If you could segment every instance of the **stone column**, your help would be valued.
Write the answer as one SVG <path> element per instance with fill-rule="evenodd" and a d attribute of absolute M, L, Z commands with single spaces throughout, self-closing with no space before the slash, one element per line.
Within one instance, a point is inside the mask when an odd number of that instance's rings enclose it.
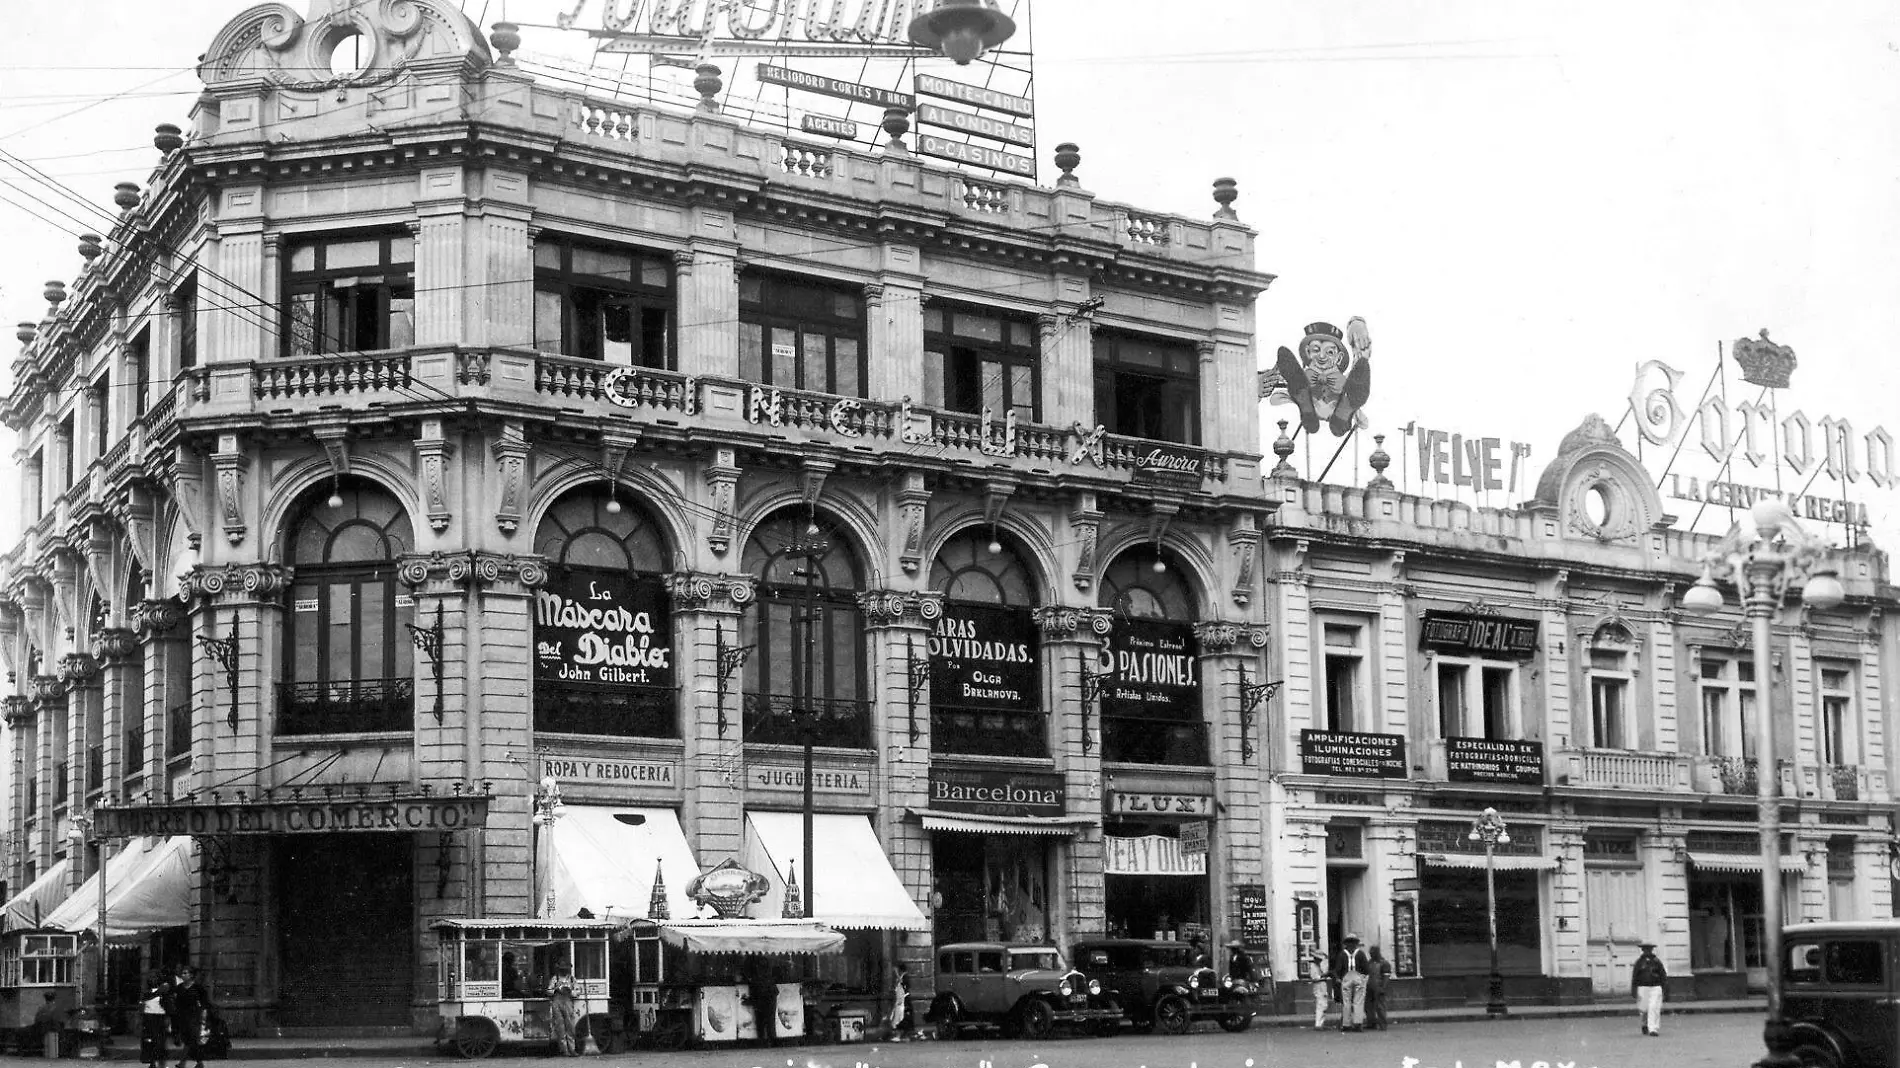
<path fill-rule="evenodd" d="M 738 378 L 738 265 L 735 246 L 729 238 L 696 238 L 689 249 L 675 253 L 679 370 L 688 375 L 717 375 Z M 731 214 L 706 212 L 724 218 L 729 233 Z"/>
<path fill-rule="evenodd" d="M 36 717 L 33 699 L 23 694 L 9 694 L 4 699 L 4 723 L 7 730 L 11 762 L 8 793 L 8 809 L 13 837 L 5 862 L 11 885 L 23 888 L 27 882 L 23 877 L 25 861 L 30 858 L 38 860 L 31 843 L 25 835 L 27 790 L 26 783 L 36 755 Z"/>
<path fill-rule="evenodd" d="M 1070 814 L 1096 814 L 1101 810 L 1102 740 L 1099 700 L 1088 697 L 1087 675 L 1099 672 L 1099 653 L 1112 627 L 1112 616 L 1107 610 L 1090 607 L 1048 606 L 1036 609 L 1036 620 L 1041 629 L 1046 691 L 1044 705 L 1051 713 L 1051 751 L 1057 770 L 1063 777 Z M 1105 931 L 1104 834 L 1099 824 L 1084 828 L 1063 845 L 1056 886 L 1051 889 L 1051 931 L 1098 932 Z"/>
<path fill-rule="evenodd" d="M 1057 305 L 1058 313 L 1038 315 L 1043 397 L 1043 421 L 1051 426 L 1066 427 L 1078 422 L 1088 429 L 1097 425 L 1093 367 L 1092 320 L 1074 316 L 1076 308 L 1088 295 L 1089 286 L 1086 279 L 1064 275 L 1057 280 L 1064 293 Z"/>
<path fill-rule="evenodd" d="M 94 721 L 103 719 L 94 712 L 103 710 L 102 673 L 100 661 L 90 654 L 76 651 L 60 657 L 60 671 L 68 685 L 67 747 L 68 801 L 70 813 L 81 814 L 89 807 L 91 747 L 100 742 L 92 728 Z M 103 776 L 100 785 L 103 790 Z"/>
<path fill-rule="evenodd" d="M 480 171 L 478 197 L 473 199 L 472 214 L 463 231 L 469 246 L 467 277 L 468 287 L 461 302 L 467 326 L 461 342 L 471 345 L 530 347 L 533 339 L 534 226 L 527 174 L 491 164 Z"/>
<path fill-rule="evenodd" d="M 529 641 L 534 591 L 547 577 L 540 557 L 477 553 L 472 557 L 476 585 L 466 617 L 469 673 L 479 672 L 480 686 L 466 679 L 467 693 L 481 697 L 468 713 L 473 725 L 464 729 L 463 751 L 469 778 L 491 789 L 486 829 L 467 843 L 479 915 L 519 916 L 532 914 L 532 840 L 530 819 L 534 782 L 525 781 L 520 767 L 508 760 L 509 754 L 530 753 L 533 735 L 531 688 L 532 650 Z"/>
<path fill-rule="evenodd" d="M 1239 934 L 1238 906 L 1233 888 L 1240 884 L 1266 884 L 1260 769 L 1266 763 L 1266 698 L 1248 710 L 1244 684 L 1263 685 L 1264 653 L 1269 639 L 1267 628 L 1246 623 L 1206 622 L 1195 627 L 1200 648 L 1199 667 L 1203 706 L 1215 776 L 1215 797 L 1222 811 L 1212 822 L 1215 833 L 1208 858 L 1208 879 L 1212 892 L 1210 922 L 1221 943 Z"/>
<path fill-rule="evenodd" d="M 191 686 L 190 678 L 172 679 L 172 650 L 189 638 L 177 627 L 184 619 L 184 608 L 173 598 L 141 601 L 134 612 L 135 628 L 144 645 L 143 708 L 146 744 L 145 761 L 145 791 L 151 801 L 165 800 L 171 795 L 167 753 L 170 743 L 168 734 L 171 694 L 177 692 L 189 697 Z"/>
<path fill-rule="evenodd" d="M 931 749 L 928 636 L 931 628 L 942 615 L 942 596 L 932 592 L 881 590 L 859 594 L 869 638 L 869 674 L 874 705 L 871 741 L 877 752 L 877 775 L 886 785 L 874 825 L 887 857 L 912 899 L 929 920 L 934 869 L 931 838 L 918 821 L 907 818 L 910 809 L 928 807 L 928 773 Z M 913 993 L 917 993 L 917 975 L 932 973 L 930 932 L 895 936 L 888 958 L 912 974 Z"/>
<path fill-rule="evenodd" d="M 262 190 L 258 187 L 228 187 L 220 191 L 226 208 L 241 200 L 245 207 L 239 217 L 221 216 L 216 224 L 217 236 L 211 271 L 200 272 L 200 306 L 207 309 L 207 331 L 201 337 L 201 363 L 247 361 L 275 357 L 280 351 L 277 316 L 269 309 L 257 309 L 259 295 L 270 296 L 264 292 L 264 220 L 261 215 Z"/>
<path fill-rule="evenodd" d="M 58 712 L 66 707 L 67 683 L 58 674 L 33 675 L 30 682 L 35 704 L 35 741 L 30 776 L 36 791 L 35 808 L 38 825 L 32 846 L 37 852 L 37 869 L 43 872 L 53 863 L 58 830 L 52 814 L 55 791 L 54 732 Z M 70 880 L 70 871 L 68 889 L 76 889 L 78 882 Z M 76 863 L 70 867 L 74 872 L 84 866 Z"/>
<path fill-rule="evenodd" d="M 409 226 L 414 235 L 415 343 L 419 345 L 442 345 L 462 343 L 465 339 L 461 309 L 466 291 L 464 201 L 461 196 L 461 170 L 446 168 L 424 172 L 422 178 L 427 195 L 438 198 L 417 205 L 421 217 Z M 439 190 L 429 189 L 431 182 L 444 181 L 451 196 L 442 199 Z M 525 277 L 532 277 L 532 264 Z"/>
<path fill-rule="evenodd" d="M 742 650 L 739 622 L 757 594 L 754 576 L 679 572 L 669 576 L 678 680 L 680 684 L 680 734 L 684 745 L 681 820 L 697 857 L 713 858 L 738 855 L 743 845 L 744 751 L 744 660 L 752 653 Z"/>
<path fill-rule="evenodd" d="M 269 762 L 268 750 L 278 698 L 282 594 L 291 585 L 291 568 L 273 563 L 197 565 L 180 577 L 180 589 L 190 604 L 193 675 L 191 772 L 188 790 L 207 791 L 220 781 L 248 778 Z"/>
<path fill-rule="evenodd" d="M 127 729 L 144 724 L 144 676 L 141 645 L 135 632 L 128 628 L 108 628 L 100 633 L 97 647 L 104 661 L 102 725 L 103 763 L 103 786 L 107 799 L 120 798 L 126 778 L 142 771 L 144 754 L 127 752 Z"/>
<path fill-rule="evenodd" d="M 866 287 L 870 368 L 867 395 L 874 399 L 895 401 L 907 396 L 921 405 L 924 395 L 922 348 L 924 295 L 919 251 L 915 246 L 886 244 L 881 247 L 883 266 L 877 285 Z"/>

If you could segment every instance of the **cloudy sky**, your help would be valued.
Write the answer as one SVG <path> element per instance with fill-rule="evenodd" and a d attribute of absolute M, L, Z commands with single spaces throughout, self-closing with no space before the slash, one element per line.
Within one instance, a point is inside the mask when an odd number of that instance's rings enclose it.
<path fill-rule="evenodd" d="M 1525 444 L 1530 475 L 1589 411 L 1620 422 L 1638 362 L 1659 359 L 1682 371 L 1681 406 L 1693 407 L 1715 367 L 1717 346 L 1768 328 L 1801 362 L 1778 407 L 1900 433 L 1900 63 L 1900 14 L 1882 2 L 1602 2 L 1335 0 L 1301 2 L 1034 0 L 1036 129 L 1044 162 L 1058 140 L 1079 143 L 1083 186 L 1107 200 L 1205 218 L 1213 177 L 1238 179 L 1240 217 L 1260 232 L 1258 267 L 1280 277 L 1259 304 L 1259 359 L 1297 341 L 1304 322 L 1365 317 L 1374 342 L 1371 426 L 1397 455 L 1422 427 Z M 108 211 L 113 183 L 147 177 L 155 122 L 184 122 L 197 84 L 190 68 L 223 23 L 248 5 L 232 0 L 96 0 L 88 4 L 22 3 L 8 13 L 14 44 L 0 73 L 0 148 Z M 0 168 L 0 322 L 40 318 L 43 280 L 76 274 L 75 234 L 104 224 L 8 163 Z M 594 62 L 586 36 L 540 28 L 574 0 L 467 0 L 465 8 L 485 25 L 505 15 L 525 25 L 523 50 L 578 65 Z M 1864 476 L 1846 490 L 1873 513 L 1877 540 L 1900 545 L 1900 489 L 1877 489 Z M 1349 444 L 1330 479 L 1362 478 L 1370 442 Z M 1706 479 L 1718 466 L 1688 448 L 1674 470 Z M 1740 466 L 1729 478 L 1774 487 L 1773 471 Z M 1316 475 L 1335 447 L 1323 436 L 1309 460 Z M 587 0 L 579 22 L 598 26 L 600 0 Z M 1749 398 L 1730 364 L 1730 400 Z M 1262 406 L 1269 432 L 1287 409 Z M 1809 492 L 1840 494 L 1824 476 Z M 1667 453 L 1644 454 L 1659 476 Z M 1415 455 L 1402 469 L 1418 488 Z"/>

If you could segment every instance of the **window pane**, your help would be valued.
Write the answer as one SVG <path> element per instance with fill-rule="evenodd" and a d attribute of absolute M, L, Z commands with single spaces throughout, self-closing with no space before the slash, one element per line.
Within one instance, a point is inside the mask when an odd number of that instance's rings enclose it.
<path fill-rule="evenodd" d="M 602 340 L 601 357 L 606 362 L 623 365 L 631 365 L 633 361 L 634 344 L 632 310 L 625 302 L 603 302 L 600 308 L 600 335 Z"/>
<path fill-rule="evenodd" d="M 771 332 L 771 347 L 766 365 L 766 374 L 763 380 L 774 384 L 795 388 L 798 382 L 797 369 L 797 331 L 783 328 L 773 328 Z"/>
<path fill-rule="evenodd" d="M 816 392 L 830 392 L 830 371 L 828 365 L 828 339 L 825 334 L 807 331 L 803 334 L 802 371 L 797 383 L 799 388 Z"/>
<path fill-rule="evenodd" d="M 980 368 L 982 391 L 982 406 L 991 410 L 1000 418 L 1005 409 L 1006 403 L 1004 388 L 1004 367 L 999 361 L 981 361 Z"/>
<path fill-rule="evenodd" d="M 320 617 L 317 610 L 320 606 L 320 588 L 313 584 L 294 585 L 291 594 L 291 611 L 289 623 L 292 639 L 292 679 L 308 681 L 318 677 L 318 624 Z"/>
<path fill-rule="evenodd" d="M 294 357 L 315 354 L 316 336 L 315 320 L 316 312 L 316 293 L 307 291 L 290 294 L 289 303 L 289 354 Z"/>
<path fill-rule="evenodd" d="M 663 307 L 647 306 L 639 308 L 640 324 L 640 337 L 637 360 L 645 367 L 664 368 L 670 365 L 670 318 L 668 310 Z"/>
<path fill-rule="evenodd" d="M 962 336 L 973 337 L 989 341 L 1002 342 L 1002 322 L 995 318 L 964 313 L 957 313 L 952 322 L 953 333 Z"/>
<path fill-rule="evenodd" d="M 389 591 L 385 585 L 367 581 L 360 587 L 360 623 L 358 634 L 360 649 L 360 679 L 379 679 L 392 675 L 386 659 L 386 640 Z"/>
<path fill-rule="evenodd" d="M 409 286 L 392 287 L 390 294 L 390 303 L 388 323 L 388 335 L 382 346 L 386 348 L 398 348 L 414 345 L 414 305 L 413 288 Z"/>
<path fill-rule="evenodd" d="M 923 321 L 923 329 L 928 333 L 941 333 L 944 328 L 944 314 L 942 309 L 927 307 L 922 311 Z"/>
<path fill-rule="evenodd" d="M 354 590 L 348 582 L 338 582 L 326 587 L 327 609 L 326 619 L 328 660 L 325 675 L 326 681 L 349 680 L 354 677 L 352 652 L 353 646 L 352 607 Z"/>
<path fill-rule="evenodd" d="M 327 243 L 325 247 L 325 270 L 381 265 L 381 243 L 377 238 Z"/>
<path fill-rule="evenodd" d="M 1724 729 L 1726 694 L 1719 690 L 1703 689 L 1703 736 L 1705 753 L 1709 755 L 1730 755 L 1726 745 Z"/>
<path fill-rule="evenodd" d="M 741 277 L 738 284 L 739 288 L 739 298 L 742 303 L 761 303 L 763 298 L 763 291 L 762 280 L 759 275 Z"/>
<path fill-rule="evenodd" d="M 1013 365 L 1008 368 L 1010 378 L 1009 401 L 1017 412 L 1019 419 L 1026 421 L 1033 421 L 1036 401 L 1034 394 L 1034 368 L 1026 365 Z"/>
<path fill-rule="evenodd" d="M 1739 659 L 1735 661 L 1738 679 L 1743 682 L 1755 682 L 1755 666 L 1752 659 Z"/>
<path fill-rule="evenodd" d="M 1821 674 L 1823 687 L 1830 690 L 1847 690 L 1850 685 L 1850 672 L 1846 669 L 1822 667 Z"/>
<path fill-rule="evenodd" d="M 538 268 L 554 270 L 559 270 L 561 266 L 561 246 L 556 243 L 543 241 L 536 243 L 534 250 L 534 265 Z"/>
<path fill-rule="evenodd" d="M 862 394 L 859 371 L 859 342 L 853 338 L 834 338 L 836 375 L 836 381 L 831 391 L 844 396 L 858 396 Z"/>
<path fill-rule="evenodd" d="M 1346 625 L 1324 624 L 1325 644 L 1330 647 L 1356 649 L 1358 645 L 1359 628 Z"/>
<path fill-rule="evenodd" d="M 312 245 L 301 245 L 292 249 L 289 269 L 293 272 L 309 272 L 316 269 L 316 248 Z"/>
<path fill-rule="evenodd" d="M 742 379 L 753 382 L 763 382 L 762 366 L 763 354 L 763 328 L 759 323 L 741 322 L 739 326 L 739 374 Z"/>
<path fill-rule="evenodd" d="M 1485 668 L 1483 672 L 1485 733 L 1484 737 L 1494 740 L 1508 739 L 1512 736 L 1511 717 L 1511 705 L 1513 670 L 1506 668 Z"/>
<path fill-rule="evenodd" d="M 633 277 L 633 263 L 631 255 L 625 252 L 578 247 L 572 250 L 572 272 L 576 274 L 594 275 L 629 282 Z"/>
<path fill-rule="evenodd" d="M 854 319 L 860 317 L 860 302 L 857 296 L 850 294 L 834 291 L 831 295 L 831 309 L 834 316 L 846 319 Z"/>
<path fill-rule="evenodd" d="M 1753 758 L 1756 754 L 1756 734 L 1754 724 L 1755 705 L 1754 694 L 1749 691 L 1742 691 L 1739 700 L 1742 751 L 1745 758 Z"/>
<path fill-rule="evenodd" d="M 390 261 L 391 265 L 410 264 L 414 262 L 414 236 L 405 232 L 390 237 Z"/>
<path fill-rule="evenodd" d="M 639 263 L 641 284 L 656 288 L 667 288 L 670 284 L 671 272 L 666 261 L 652 258 L 642 258 Z"/>
<path fill-rule="evenodd" d="M 1440 665 L 1438 672 L 1438 704 L 1440 737 L 1463 736 L 1463 727 L 1465 699 L 1465 680 L 1466 668 L 1462 665 Z"/>
<path fill-rule="evenodd" d="M 925 363 L 923 404 L 930 407 L 943 408 L 944 402 L 945 356 L 940 352 L 927 350 L 924 355 Z"/>
<path fill-rule="evenodd" d="M 1037 339 L 1036 334 L 1038 324 L 1017 320 L 1008 320 L 1008 342 L 1014 346 L 1032 348 L 1036 346 Z"/>
<path fill-rule="evenodd" d="M 561 293 L 545 290 L 536 290 L 535 295 L 534 349 L 556 353 L 562 353 L 562 323 L 564 303 Z"/>

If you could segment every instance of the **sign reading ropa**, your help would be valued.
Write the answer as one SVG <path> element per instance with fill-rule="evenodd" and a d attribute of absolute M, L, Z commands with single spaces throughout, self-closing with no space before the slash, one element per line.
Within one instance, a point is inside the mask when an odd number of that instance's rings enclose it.
<path fill-rule="evenodd" d="M 414 797 L 346 802 L 285 802 L 231 805 L 178 804 L 96 809 L 98 835 L 107 838 L 185 835 L 271 835 L 352 832 L 443 832 L 479 828 L 485 824 L 487 797 Z"/>

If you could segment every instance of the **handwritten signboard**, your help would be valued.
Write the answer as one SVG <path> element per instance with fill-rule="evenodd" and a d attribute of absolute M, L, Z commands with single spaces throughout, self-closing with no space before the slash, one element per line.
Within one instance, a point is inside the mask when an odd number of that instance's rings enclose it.
<path fill-rule="evenodd" d="M 1446 737 L 1447 772 L 1449 781 L 1500 783 L 1520 785 L 1540 786 L 1544 783 L 1543 749 L 1541 742 L 1524 740 L 1499 740 L 1478 738 Z"/>
<path fill-rule="evenodd" d="M 1302 730 L 1300 741 L 1302 772 L 1306 774 L 1375 778 L 1404 778 L 1408 776 L 1404 735 Z"/>
<path fill-rule="evenodd" d="M 1271 949 L 1270 932 L 1270 916 L 1264 884 L 1239 884 L 1234 887 L 1236 910 L 1239 921 L 1239 937 L 1245 949 L 1265 952 Z"/>
<path fill-rule="evenodd" d="M 661 582 L 614 571 L 574 569 L 551 576 L 549 582 L 535 592 L 535 643 L 536 680 L 587 684 L 669 686 L 674 683 L 670 605 Z"/>
<path fill-rule="evenodd" d="M 927 642 L 931 667 L 931 692 L 934 705 L 967 709 L 1008 710 L 1034 709 L 1040 705 L 1040 644 L 1032 614 L 1026 609 L 947 602 Z"/>
<path fill-rule="evenodd" d="M 1530 656 L 1536 649 L 1540 625 L 1534 620 L 1433 610 L 1424 612 L 1421 633 L 1421 644 L 1425 648 L 1455 655 L 1522 659 Z"/>
<path fill-rule="evenodd" d="M 1395 977 L 1410 978 L 1418 975 L 1416 902 L 1408 897 L 1393 900 L 1393 951 L 1392 956 Z"/>
<path fill-rule="evenodd" d="M 1202 713 L 1197 660 L 1199 648 L 1192 624 L 1149 619 L 1119 619 L 1102 651 L 1107 663 L 1102 666 L 1111 676 L 1101 689 L 1101 709 L 1104 716 L 1155 718 L 1179 722 L 1200 721 Z"/>

